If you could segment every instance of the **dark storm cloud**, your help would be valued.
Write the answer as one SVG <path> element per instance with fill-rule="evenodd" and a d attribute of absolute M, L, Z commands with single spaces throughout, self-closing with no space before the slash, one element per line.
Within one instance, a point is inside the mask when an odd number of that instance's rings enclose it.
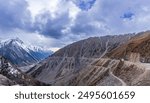
<path fill-rule="evenodd" d="M 0 29 L 3 30 L 7 30 L 17 28 L 25 29 L 29 29 L 31 24 L 30 20 L 31 20 L 30 12 L 27 9 L 28 5 L 26 1 L 22 0 L 0 0 Z"/>
<path fill-rule="evenodd" d="M 34 29 L 41 33 L 42 34 L 46 36 L 50 36 L 50 37 L 58 39 L 59 38 L 62 36 L 63 36 L 63 32 L 62 31 L 66 29 L 70 22 L 70 20 L 68 12 L 64 13 L 63 14 L 58 16 L 59 17 L 53 18 L 49 12 L 47 11 L 43 13 L 36 16 L 35 22 L 34 25 Z"/>

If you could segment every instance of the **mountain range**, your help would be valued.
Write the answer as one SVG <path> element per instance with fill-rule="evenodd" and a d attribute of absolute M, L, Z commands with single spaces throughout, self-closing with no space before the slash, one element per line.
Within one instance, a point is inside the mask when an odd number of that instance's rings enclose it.
<path fill-rule="evenodd" d="M 53 85 L 110 85 L 108 86 L 117 85 L 150 85 L 150 81 L 149 77 L 150 69 L 149 61 L 150 57 L 150 31 L 145 31 L 147 32 L 143 32 L 136 34 L 129 34 L 123 35 L 107 36 L 90 38 L 76 42 L 65 47 L 56 52 L 48 58 L 36 65 L 28 71 L 27 70 L 27 74 L 35 78 L 40 81 Z"/>
<path fill-rule="evenodd" d="M 17 80 L 18 76 L 13 78 L 8 78 L 14 75 L 12 73 L 11 76 L 5 75 L 9 72 L 2 72 L 2 70 L 5 70 L 3 66 L 0 67 L 1 72 L 0 73 L 4 76 L 0 76 L 10 82 L 13 79 L 13 83 L 14 82 L 20 85 L 43 85 L 66 86 L 121 86 L 143 86 L 150 85 L 150 31 L 143 32 L 130 34 L 118 35 L 113 35 L 97 37 L 91 37 L 87 39 L 75 42 L 62 48 L 46 58 L 40 61 L 26 71 L 24 72 L 18 72 L 22 75 L 26 75 L 21 79 Z M 11 64 L 14 70 L 19 70 L 10 60 L 9 64 Z M 28 50 L 21 46 L 26 52 L 30 53 Z M 18 48 L 14 48 L 14 51 L 18 51 Z M 36 60 L 34 56 L 33 56 L 32 60 Z M 6 54 L 12 55 L 11 52 Z M 20 52 L 14 52 L 17 54 Z M 26 57 L 24 60 L 28 60 Z M 9 42 L 5 44 L 10 44 Z M 5 69 L 9 71 L 9 69 Z M 29 82 L 29 80 L 33 82 Z M 28 62 L 25 63 L 28 64 Z M 20 65 L 20 63 L 17 64 Z M 21 80 L 21 84 L 20 81 Z"/>

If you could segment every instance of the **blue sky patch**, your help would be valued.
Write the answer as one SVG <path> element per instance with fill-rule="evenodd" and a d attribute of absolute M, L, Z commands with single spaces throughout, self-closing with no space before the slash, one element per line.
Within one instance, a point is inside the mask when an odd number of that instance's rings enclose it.
<path fill-rule="evenodd" d="M 127 19 L 131 20 L 135 14 L 131 12 L 127 12 L 122 15 L 124 16 L 120 16 L 122 17 L 120 18 Z"/>
<path fill-rule="evenodd" d="M 78 0 L 75 2 L 78 7 L 83 10 L 87 10 L 91 9 L 94 4 L 96 0 Z"/>

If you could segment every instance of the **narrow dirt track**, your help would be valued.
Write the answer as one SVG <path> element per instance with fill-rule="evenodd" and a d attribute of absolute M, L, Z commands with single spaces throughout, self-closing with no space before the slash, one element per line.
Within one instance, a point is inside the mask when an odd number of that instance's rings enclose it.
<path fill-rule="evenodd" d="M 111 75 L 122 83 L 122 86 L 127 86 L 127 84 L 121 79 L 114 75 L 112 71 L 110 69 L 110 75 Z"/>
<path fill-rule="evenodd" d="M 111 60 L 113 61 L 109 62 L 109 66 L 107 68 L 109 71 L 109 75 L 118 80 L 118 82 L 119 80 L 122 85 L 123 86 L 127 86 L 127 85 L 122 79 L 118 77 L 113 74 L 114 70 L 116 69 L 119 64 L 120 63 L 115 61 L 115 60 Z M 97 58 L 93 63 L 90 64 L 92 64 L 98 60 Z M 101 66 L 95 66 L 97 67 L 101 68 Z M 92 65 L 94 66 L 96 65 Z"/>
<path fill-rule="evenodd" d="M 122 86 L 127 86 L 127 85 L 122 79 L 118 77 L 113 74 L 114 70 L 115 69 L 111 68 L 109 70 L 109 74 L 118 80 L 122 83 Z M 119 63 L 113 65 L 117 65 L 113 68 L 116 68 L 119 64 Z"/>

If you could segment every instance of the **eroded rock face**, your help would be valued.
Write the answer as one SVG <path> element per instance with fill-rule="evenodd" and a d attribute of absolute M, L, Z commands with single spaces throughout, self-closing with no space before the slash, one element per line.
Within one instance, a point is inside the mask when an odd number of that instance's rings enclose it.
<path fill-rule="evenodd" d="M 62 79 L 66 81 L 67 81 L 72 78 L 88 65 L 90 63 L 95 59 L 89 58 L 82 58 L 66 57 L 52 57 L 54 58 L 50 58 L 46 60 L 47 61 L 41 63 L 41 64 L 36 66 L 29 71 L 27 73 L 35 78 L 41 81 L 52 84 L 56 84 L 54 83 L 61 79 Z M 70 85 L 67 83 L 65 84 L 63 85 Z"/>
<path fill-rule="evenodd" d="M 70 59 L 66 58 L 67 59 L 63 61 L 62 60 L 60 65 L 59 63 L 59 68 L 57 65 L 57 71 L 52 68 L 48 68 L 47 70 L 40 71 L 40 73 L 35 75 L 35 78 L 41 81 L 43 81 L 52 85 L 81 85 L 79 86 L 87 85 L 92 86 L 96 85 L 103 86 L 112 86 L 131 85 L 142 85 L 141 80 L 145 80 L 144 75 L 149 75 L 146 73 L 148 73 L 150 69 L 148 65 L 147 67 L 146 64 L 140 63 L 134 63 L 134 62 L 118 60 L 102 58 L 100 59 L 93 59 L 89 60 L 88 58 L 81 59 L 80 61 L 84 61 L 83 64 L 88 60 L 87 65 L 83 65 L 79 67 L 82 67 L 76 71 L 77 67 L 72 66 L 73 63 L 74 65 L 74 61 L 71 61 Z M 150 79 L 148 79 L 146 84 L 150 83 Z M 45 67 L 40 68 L 45 68 L 48 66 L 45 63 Z M 39 69 L 35 68 L 38 70 L 40 70 Z M 32 75 L 35 73 L 33 72 L 34 73 L 30 75 Z M 38 71 L 34 72 L 37 73 L 37 72 Z"/>
<path fill-rule="evenodd" d="M 64 85 L 67 83 L 70 85 L 77 85 L 84 86 L 82 85 L 95 86 L 95 85 L 102 86 L 122 86 L 130 85 L 128 86 L 137 85 L 142 85 L 147 84 L 145 85 L 150 85 L 150 79 L 146 78 L 147 77 L 150 70 L 148 70 L 145 66 L 145 64 L 135 63 L 127 61 L 116 60 L 106 59 L 99 59 L 101 60 L 96 60 L 95 62 L 83 69 L 77 74 L 73 76 L 73 73 L 72 76 L 73 78 L 72 78 L 67 81 L 65 80 L 67 79 L 61 79 L 55 82 L 53 85 Z"/>
<path fill-rule="evenodd" d="M 149 42 L 150 38 L 150 32 L 143 32 L 142 34 L 138 34 L 134 37 L 127 36 L 128 38 L 125 39 L 126 36 L 119 37 L 113 37 L 109 36 L 102 39 L 103 38 L 92 38 L 80 41 L 72 44 L 63 48 L 52 55 L 52 56 L 41 62 L 28 71 L 27 74 L 28 74 L 40 81 L 53 85 L 89 85 L 93 86 L 97 85 L 102 86 L 119 86 L 124 85 L 122 86 L 129 85 L 150 85 L 150 80 L 147 78 L 149 73 L 150 67 L 149 62 L 150 52 L 149 48 L 150 46 Z"/>

